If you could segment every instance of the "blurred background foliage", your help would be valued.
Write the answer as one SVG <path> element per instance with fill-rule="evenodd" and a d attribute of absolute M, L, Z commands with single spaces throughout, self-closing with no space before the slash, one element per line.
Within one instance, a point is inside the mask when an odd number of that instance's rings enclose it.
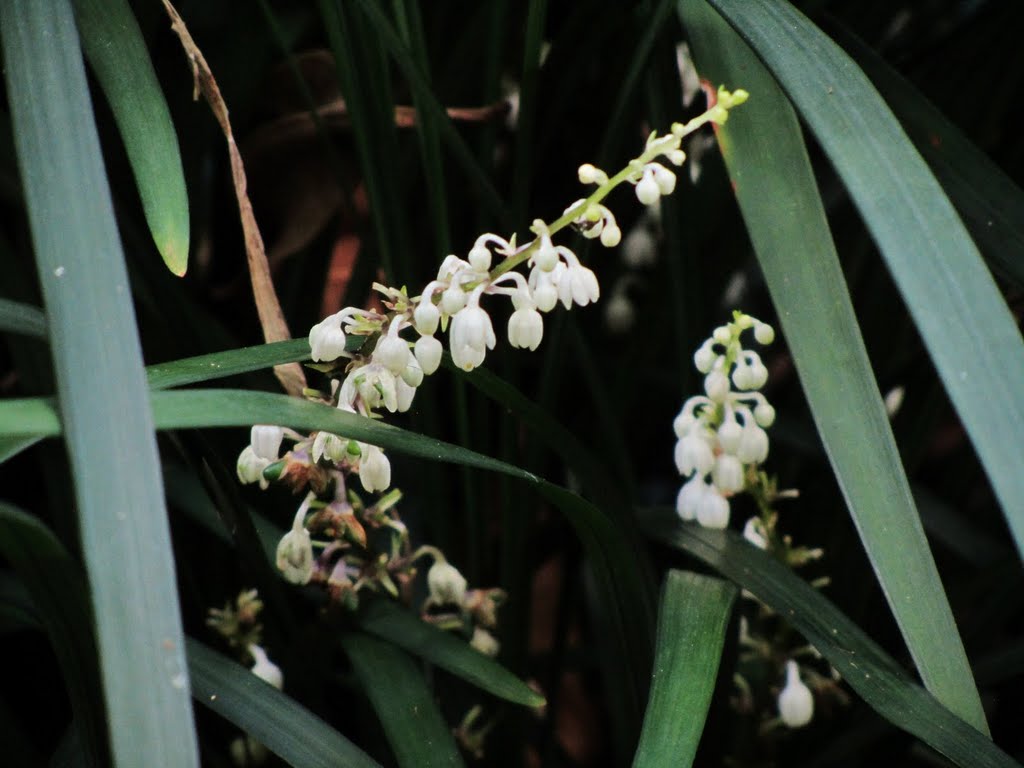
<path fill-rule="evenodd" d="M 374 280 L 416 289 L 431 279 L 446 252 L 465 253 L 481 231 L 525 234 L 533 217 L 553 218 L 580 195 L 575 169 L 583 161 L 614 169 L 636 154 L 648 131 L 703 111 L 703 97 L 684 108 L 676 47 L 686 36 L 670 3 L 412 2 L 293 3 L 205 1 L 177 5 L 220 85 L 245 162 L 251 194 L 286 317 L 295 337 L 340 306 L 366 304 Z M 646 226 L 657 241 L 651 260 L 572 243 L 602 281 L 602 303 L 552 317 L 538 354 L 498 347 L 486 367 L 519 388 L 596 454 L 621 497 L 642 504 L 671 504 L 680 483 L 672 463 L 671 417 L 700 384 L 690 357 L 705 336 L 737 307 L 772 324 L 777 322 L 716 148 L 698 137 L 675 196 L 665 198 L 659 222 L 642 219 L 641 206 L 624 190 L 610 200 L 624 233 Z M 635 744 L 636 729 L 608 675 L 607 616 L 572 525 L 531 491 L 499 476 L 392 455 L 403 517 L 417 541 L 437 543 L 475 586 L 501 586 L 510 596 L 501 613 L 501 662 L 544 692 L 548 705 L 537 713 L 497 701 L 439 671 L 430 674 L 449 724 L 479 701 L 493 724 L 480 765 L 621 766 Z M 808 135 L 814 167 L 880 390 L 904 393 L 892 427 L 988 712 L 994 741 L 1011 754 L 1024 754 L 1018 719 L 1024 670 L 1022 571 L 997 503 L 893 283 L 845 190 Z M 205 104 L 193 101 L 190 71 L 160 3 L 132 3 L 178 133 L 189 198 L 193 243 L 184 280 L 169 274 L 150 239 L 125 153 L 104 98 L 94 90 L 94 102 L 147 364 L 261 343 L 223 137 Z M 264 494 L 236 485 L 233 465 L 247 434 L 236 429 L 169 432 L 160 436 L 185 632 L 215 646 L 204 616 L 246 588 L 258 587 L 265 601 L 265 643 L 285 672 L 286 691 L 384 763 L 390 761 L 382 730 L 313 604 L 295 598 L 265 565 L 232 549 L 205 524 L 214 508 L 230 521 L 255 509 L 283 529 L 297 504 L 280 488 Z M 1018 185 L 1024 170 L 1020 125 L 1024 67 L 1018 44 L 1024 5 L 995 1 L 819 2 L 796 4 L 857 57 L 851 34 L 906 78 Z M 803 575 L 830 578 L 824 593 L 898 660 L 909 659 L 832 476 L 782 337 L 768 352 L 769 395 L 779 414 L 767 469 L 801 496 L 781 506 L 781 528 L 799 543 L 823 547 L 827 555 Z M 880 760 L 929 765 L 935 756 L 859 702 L 819 713 L 809 729 L 758 739 L 756 721 L 730 708 L 736 640 L 728 640 L 698 762 L 711 765 L 860 765 Z M 64 686 L 45 633 L 4 623 L 22 588 L 9 570 L 0 570 L 0 649 L 9 671 L 0 687 L 0 744 L 18 745 L 27 763 L 47 759 L 71 719 Z M 411 412 L 394 423 L 500 458 L 572 488 L 579 482 L 535 434 L 450 371 L 425 382 Z M 77 549 L 76 521 L 62 446 L 51 440 L 0 464 L 2 496 L 41 518 L 73 552 Z M 0 118 L 0 297 L 41 306 L 6 108 Z M 53 394 L 53 375 L 45 343 L 6 333 L 0 346 L 0 394 L 7 397 Z M 197 724 L 204 765 L 227 765 L 232 726 L 197 707 Z M 419 70 L 436 104 L 448 108 L 456 130 L 448 133 L 407 72 Z M 231 386 L 280 391 L 269 370 L 225 380 Z M 997 274 L 1014 316 L 1021 310 L 1020 282 Z M 653 546 L 654 566 L 703 567 Z M 408 61 L 396 57 L 378 19 L 407 44 Z M 632 316 L 608 315 L 615 294 L 627 296 Z M 741 498 L 733 503 L 734 528 L 755 511 Z"/>

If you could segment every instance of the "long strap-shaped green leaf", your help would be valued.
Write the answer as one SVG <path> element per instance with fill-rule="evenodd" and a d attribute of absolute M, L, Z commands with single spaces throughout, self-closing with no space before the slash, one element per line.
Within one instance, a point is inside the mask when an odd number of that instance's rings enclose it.
<path fill-rule="evenodd" d="M 652 685 L 639 746 L 633 764 L 635 768 L 659 768 L 670 765 L 687 768 L 693 763 L 714 689 L 724 641 L 736 589 L 727 582 L 693 573 L 673 570 L 667 574 L 659 615 L 656 654 Z"/>
<path fill-rule="evenodd" d="M 843 676 L 846 682 L 877 712 L 896 726 L 914 735 L 964 768 L 1021 768 L 1019 764 L 986 737 L 952 713 L 919 685 L 913 682 L 901 666 L 834 605 L 771 555 L 752 546 L 734 532 L 707 529 L 682 522 L 673 510 L 640 510 L 640 525 L 649 535 L 697 558 L 754 595 L 793 625 Z"/>
<path fill-rule="evenodd" d="M 1024 554 L 1024 442 L 1020 438 L 1020 425 L 1024 423 L 1024 344 L 1012 316 L 951 203 L 874 87 L 845 53 L 792 6 L 777 0 L 709 0 L 747 41 L 777 79 L 835 166 L 881 251 L 999 499 L 1019 550 Z"/>
<path fill-rule="evenodd" d="M 145 216 L 155 243 L 169 270 L 180 277 L 186 272 L 189 246 L 189 221 L 188 202 L 178 142 L 169 111 L 137 23 L 126 0 L 73 0 L 83 49 L 111 108 L 125 147 L 142 203 Z"/>
<path fill-rule="evenodd" d="M 113 756 L 117 765 L 198 765 L 173 563 L 156 444 L 126 271 L 100 152 L 72 9 L 68 0 L 10 0 L 0 4 L 0 32 L 17 153 L 47 315 L 70 466 L 74 480 L 84 554 L 91 587 Z"/>
<path fill-rule="evenodd" d="M 432 768 L 446 766 L 457 768 L 464 765 L 457 746 L 420 671 L 404 652 L 390 644 L 365 634 L 349 632 L 342 635 L 341 643 L 382 725 L 387 739 L 401 768 Z"/>
<path fill-rule="evenodd" d="M 980 730 L 986 731 L 985 718 L 962 644 L 917 513 L 858 327 L 796 117 L 777 84 L 738 35 L 701 0 L 685 0 L 680 4 L 703 75 L 751 91 L 750 101 L 719 130 L 720 143 L 740 206 L 824 445 L 880 583 L 926 686 L 941 701 Z"/>

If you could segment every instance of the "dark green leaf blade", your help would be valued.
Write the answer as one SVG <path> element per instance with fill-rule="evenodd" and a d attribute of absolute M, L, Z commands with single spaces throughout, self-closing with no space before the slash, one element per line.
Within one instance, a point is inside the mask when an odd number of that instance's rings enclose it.
<path fill-rule="evenodd" d="M 744 219 L 764 273 L 817 426 L 858 531 L 911 654 L 928 689 L 954 711 L 982 730 L 986 729 L 984 715 L 967 659 L 920 521 L 859 330 L 796 116 L 772 77 L 735 32 L 706 3 L 694 1 L 681 3 L 685 20 L 694 35 L 695 52 L 705 75 L 752 91 L 751 99 L 719 131 L 720 142 Z"/>
<path fill-rule="evenodd" d="M 727 582 L 693 573 L 670 570 L 666 578 L 660 609 L 653 680 L 639 746 L 633 764 L 637 768 L 654 768 L 669 765 L 687 768 L 693 763 L 714 689 L 724 641 L 736 589 Z"/>
<path fill-rule="evenodd" d="M 342 645 L 379 719 L 399 765 L 403 768 L 432 768 L 436 766 L 462 766 L 463 762 L 449 727 L 445 722 L 421 673 L 404 652 L 381 640 L 360 633 L 344 633 L 341 638 Z"/>
<path fill-rule="evenodd" d="M 358 623 L 363 630 L 418 656 L 492 694 L 513 703 L 531 707 L 543 706 L 545 699 L 494 660 L 482 654 L 449 633 L 424 622 L 407 609 L 386 600 L 373 600 L 359 614 Z"/>
<path fill-rule="evenodd" d="M 297 768 L 379 768 L 377 763 L 317 716 L 237 663 L 208 648 L 190 637 L 187 641 L 187 652 L 192 681 L 192 695 L 198 701 L 244 730 L 276 754 Z"/>
<path fill-rule="evenodd" d="M 789 4 L 762 0 L 709 0 L 747 41 L 782 86 L 837 169 L 879 247 L 995 491 L 1020 553 L 1024 553 L 1024 481 L 1024 441 L 1020 441 L 1018 426 L 1024 422 L 1024 343 L 1008 308 L 953 207 L 881 97 L 860 70 L 841 49 Z"/>
<path fill-rule="evenodd" d="M 73 0 L 83 49 L 111 108 L 125 147 L 153 239 L 169 270 L 175 275 L 182 276 L 186 273 L 189 247 L 189 219 L 188 202 L 178 142 L 170 114 L 137 23 L 127 0 Z"/>
<path fill-rule="evenodd" d="M 70 467 L 74 482 L 84 556 L 92 593 L 104 692 L 110 724 L 132 723 L 132 728 L 110 726 L 110 740 L 115 764 L 198 765 L 198 756 L 188 686 L 175 577 L 156 446 L 126 270 L 101 155 L 71 5 L 67 0 L 45 3 L 17 0 L 0 4 L 0 31 L 15 141 L 39 277 L 45 301 Z"/>
<path fill-rule="evenodd" d="M 824 597 L 769 554 L 752 546 L 735 533 L 708 529 L 682 523 L 673 510 L 658 509 L 640 511 L 640 525 L 652 537 L 699 559 L 741 587 L 748 590 L 792 624 L 839 672 L 864 701 L 893 724 L 917 737 L 964 768 L 1019 768 L 1019 764 L 1002 751 L 986 736 L 959 718 L 910 678 L 908 674 L 853 622 Z"/>

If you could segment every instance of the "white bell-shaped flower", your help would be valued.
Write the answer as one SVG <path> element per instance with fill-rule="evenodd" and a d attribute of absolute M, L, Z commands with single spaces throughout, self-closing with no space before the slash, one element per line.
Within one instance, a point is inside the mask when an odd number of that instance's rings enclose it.
<path fill-rule="evenodd" d="M 413 323 L 418 333 L 429 336 L 434 334 L 439 324 L 441 313 L 440 309 L 434 304 L 429 296 L 424 295 L 414 311 L 413 316 Z"/>
<path fill-rule="evenodd" d="M 314 559 L 310 534 L 304 526 L 305 515 L 314 496 L 311 492 L 299 508 L 293 521 L 293 527 L 281 538 L 276 551 L 276 564 L 286 580 L 294 584 L 303 585 L 310 581 L 314 568 Z"/>
<path fill-rule="evenodd" d="M 722 529 L 726 528 L 729 522 L 730 510 L 729 504 L 715 485 L 705 485 L 704 492 L 698 502 L 696 513 L 696 519 L 700 525 L 707 528 Z"/>
<path fill-rule="evenodd" d="M 712 475 L 714 485 L 724 493 L 736 493 L 744 489 L 745 482 L 743 465 L 736 456 L 726 453 L 721 453 L 715 459 Z"/>
<path fill-rule="evenodd" d="M 443 354 L 443 347 L 440 341 L 432 336 L 421 336 L 416 342 L 414 346 L 414 354 L 422 370 L 425 375 L 432 375 L 439 367 Z"/>
<path fill-rule="evenodd" d="M 261 458 L 271 461 L 276 461 L 279 457 L 280 448 L 284 435 L 284 429 L 278 426 L 266 425 L 256 425 L 251 428 L 250 435 L 250 444 L 255 454 Z"/>
<path fill-rule="evenodd" d="M 408 343 L 395 333 L 390 333 L 381 336 L 371 358 L 382 365 L 393 374 L 397 376 L 401 374 L 409 364 L 412 354 L 409 349 Z"/>
<path fill-rule="evenodd" d="M 453 362 L 464 370 L 469 371 L 479 366 L 484 360 L 487 349 L 493 349 L 496 343 L 496 339 L 490 317 L 475 301 L 459 311 L 452 319 L 449 337 Z"/>
<path fill-rule="evenodd" d="M 696 471 L 699 475 L 703 476 L 711 472 L 715 462 L 714 454 L 710 436 L 702 425 L 695 425 L 683 438 L 677 441 L 675 448 L 675 460 L 677 468 L 681 475 L 688 476 Z"/>
<path fill-rule="evenodd" d="M 437 605 L 462 605 L 464 601 L 467 587 L 467 581 L 455 567 L 444 561 L 435 561 L 427 575 L 430 603 Z"/>
<path fill-rule="evenodd" d="M 262 489 L 266 489 L 270 483 L 263 477 L 263 472 L 272 462 L 257 455 L 251 445 L 245 447 L 238 458 L 236 466 L 236 473 L 239 480 L 242 484 L 248 484 L 259 482 Z"/>
<path fill-rule="evenodd" d="M 346 341 L 346 336 L 342 328 L 340 315 L 336 314 L 326 318 L 312 327 L 309 333 L 309 340 L 312 360 L 316 362 L 327 362 L 335 360 L 345 351 Z"/>
<path fill-rule="evenodd" d="M 513 303 L 516 309 L 509 318 L 508 327 L 509 343 L 514 347 L 536 350 L 541 342 L 543 335 L 543 320 L 541 315 L 535 307 L 528 290 L 524 288 L 513 295 Z"/>
<path fill-rule="evenodd" d="M 779 695 L 777 700 L 780 719 L 787 727 L 796 728 L 805 726 L 812 720 L 814 709 L 814 701 L 812 693 L 800 677 L 798 664 L 794 660 L 789 660 L 786 665 L 786 683 Z"/>
<path fill-rule="evenodd" d="M 391 483 L 391 468 L 389 460 L 379 447 L 367 444 L 360 444 L 361 454 L 359 465 L 359 477 L 364 490 L 369 493 L 380 492 L 387 490 Z"/>

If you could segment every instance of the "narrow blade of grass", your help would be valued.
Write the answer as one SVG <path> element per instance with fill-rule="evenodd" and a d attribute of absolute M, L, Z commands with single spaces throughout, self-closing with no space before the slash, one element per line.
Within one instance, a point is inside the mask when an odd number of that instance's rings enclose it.
<path fill-rule="evenodd" d="M 673 510 L 641 510 L 640 525 L 652 537 L 697 558 L 754 595 L 788 621 L 843 675 L 845 680 L 868 705 L 893 724 L 918 738 L 964 768 L 1019 768 L 1019 764 L 975 728 L 962 720 L 910 678 L 906 671 L 856 625 L 830 602 L 771 555 L 754 547 L 733 532 L 706 529 L 681 522 Z"/>
<path fill-rule="evenodd" d="M 714 689 L 724 641 L 736 589 L 726 582 L 693 573 L 671 570 L 666 577 L 660 608 L 653 679 L 640 742 L 633 764 L 636 768 L 659 767 L 669 765 L 687 768 L 693 763 Z"/>
<path fill-rule="evenodd" d="M 190 236 L 188 202 L 178 141 L 168 108 L 139 28 L 127 0 L 74 0 L 77 21 L 83 49 L 111 108 L 133 172 L 147 222 L 155 243 L 169 271 L 182 277 L 187 269 Z"/>
<path fill-rule="evenodd" d="M 189 666 L 192 677 L 192 694 L 195 699 L 248 733 L 295 768 L 380 768 L 377 763 L 329 725 L 282 692 L 265 682 L 247 669 L 189 637 L 187 644 Z"/>
<path fill-rule="evenodd" d="M 0 31 L 15 140 L 39 276 L 44 295 L 69 462 L 74 483 L 85 562 L 91 588 L 114 764 L 198 765 L 174 569 L 155 440 L 127 276 L 99 146 L 71 5 L 65 0 L 42 4 L 25 0 L 0 3 Z"/>
<path fill-rule="evenodd" d="M 463 762 L 448 725 L 444 720 L 422 674 L 404 652 L 383 641 L 364 634 L 346 633 L 341 636 L 341 643 L 381 724 L 398 763 L 403 768 L 431 768 L 435 766 L 462 766 Z"/>
<path fill-rule="evenodd" d="M 947 706 L 980 729 L 986 730 L 984 715 L 967 659 L 920 521 L 858 327 L 796 116 L 777 84 L 738 35 L 703 2 L 685 0 L 681 5 L 703 75 L 751 91 L 751 100 L 719 132 L 721 146 L 743 216 L 767 282 L 821 437 L 854 521 L 911 654 L 928 689 Z"/>
<path fill-rule="evenodd" d="M 1019 425 L 1024 422 L 1024 343 L 1009 310 L 952 205 L 879 94 L 849 56 L 789 4 L 762 0 L 709 0 L 760 56 L 792 101 L 837 170 L 880 249 L 994 489 L 1019 550 L 1024 554 L 1024 442 L 1019 438 Z"/>

